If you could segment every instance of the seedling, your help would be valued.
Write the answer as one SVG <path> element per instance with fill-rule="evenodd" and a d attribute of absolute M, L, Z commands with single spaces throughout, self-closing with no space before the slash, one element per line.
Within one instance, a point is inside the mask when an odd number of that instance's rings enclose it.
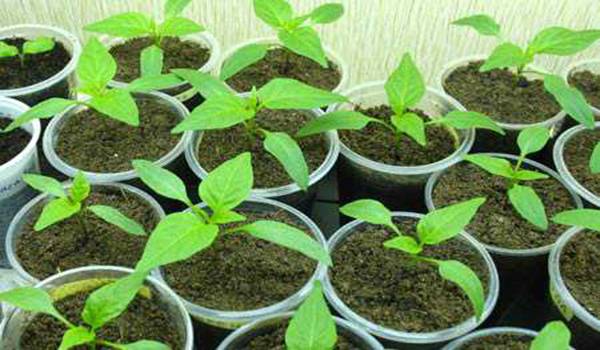
<path fill-rule="evenodd" d="M 338 20 L 343 14 L 344 10 L 343 5 L 335 3 L 324 4 L 314 9 L 306 15 L 296 16 L 290 3 L 286 0 L 254 0 L 254 8 L 256 16 L 277 31 L 279 39 L 284 47 L 295 53 L 308 58 L 318 63 L 324 67 L 328 67 L 328 61 L 319 36 L 314 27 L 319 24 L 327 24 Z M 224 62 L 220 75 L 220 80 L 226 80 L 233 76 L 247 67 L 263 59 L 272 45 L 264 44 L 252 44 L 240 49 Z"/>
<path fill-rule="evenodd" d="M 49 315 L 63 324 L 67 329 L 63 335 L 59 350 L 66 350 L 81 346 L 92 350 L 100 346 L 120 350 L 170 350 L 169 346 L 155 341 L 143 340 L 128 344 L 120 344 L 105 340 L 98 336 L 103 327 L 123 313 L 138 294 L 147 296 L 151 291 L 143 286 L 143 282 L 146 277 L 144 273 L 135 273 L 104 285 L 90 294 L 86 300 L 84 308 L 81 314 L 82 323 L 78 325 L 72 323 L 55 308 L 52 296 L 43 289 L 30 287 L 17 288 L 0 294 L 0 301 L 10 304 L 24 311 Z"/>
<path fill-rule="evenodd" d="M 23 179 L 27 184 L 33 188 L 50 196 L 56 197 L 47 203 L 44 207 L 40 216 L 34 226 L 34 231 L 40 231 L 50 226 L 74 216 L 76 214 L 80 225 L 85 232 L 92 233 L 87 231 L 85 222 L 81 216 L 81 212 L 87 210 L 93 213 L 98 217 L 107 222 L 118 227 L 129 234 L 142 236 L 146 235 L 144 228 L 140 224 L 121 213 L 118 209 L 104 205 L 88 205 L 86 202 L 91 191 L 91 186 L 81 171 L 75 175 L 71 187 L 66 191 L 62 184 L 53 178 L 35 174 L 24 174 Z"/>
<path fill-rule="evenodd" d="M 517 142 L 520 150 L 520 154 L 514 167 L 508 160 L 482 154 L 466 155 L 465 159 L 493 175 L 504 177 L 507 181 L 507 195 L 515 210 L 526 220 L 540 229 L 544 231 L 548 229 L 548 222 L 543 202 L 532 187 L 520 184 L 523 181 L 530 181 L 550 178 L 548 175 L 535 171 L 521 169 L 524 161 L 527 155 L 540 151 L 546 144 L 550 137 L 550 133 L 548 129 L 544 127 L 531 127 L 522 130 L 518 135 Z"/>
<path fill-rule="evenodd" d="M 325 249 L 302 231 L 287 224 L 268 220 L 260 220 L 246 224 L 246 217 L 233 210 L 249 197 L 253 184 L 253 175 L 249 153 L 244 153 L 224 163 L 212 171 L 201 183 L 198 189 L 200 197 L 210 210 L 205 210 L 193 205 L 187 194 L 184 182 L 174 174 L 147 161 L 139 160 L 134 161 L 133 165 L 142 181 L 160 195 L 182 202 L 188 207 L 189 211 L 168 215 L 160 222 L 150 236 L 143 255 L 135 269 L 148 271 L 160 266 L 187 259 L 212 244 L 219 235 L 245 233 L 257 238 L 294 250 L 327 265 L 331 265 L 331 259 Z M 240 226 L 224 229 L 219 225 L 242 222 Z"/>
<path fill-rule="evenodd" d="M 455 284 L 463 290 L 472 304 L 476 316 L 479 320 L 483 316 L 485 300 L 484 290 L 481 282 L 475 273 L 466 265 L 456 260 L 440 260 L 421 255 L 426 245 L 437 245 L 457 236 L 472 219 L 481 205 L 485 202 L 485 198 L 476 198 L 468 201 L 456 204 L 440 209 L 431 212 L 420 219 L 416 228 L 417 238 L 403 234 L 393 220 L 392 213 L 384 205 L 377 201 L 366 199 L 355 201 L 343 206 L 340 210 L 344 215 L 376 225 L 383 225 L 396 233 L 397 237 L 384 242 L 384 247 L 402 251 L 419 263 L 426 263 L 436 265 L 441 277 Z"/>
<path fill-rule="evenodd" d="M 571 334 L 567 326 L 562 321 L 554 321 L 546 324 L 534 339 L 530 346 L 530 350 L 546 350 L 550 349 L 555 350 L 566 350 L 570 349 L 569 343 L 570 345 Z"/>
<path fill-rule="evenodd" d="M 48 52 L 54 49 L 55 43 L 53 39 L 48 37 L 39 37 L 32 40 L 26 40 L 22 47 L 20 51 L 18 47 L 6 43 L 0 40 L 0 58 L 9 57 L 19 57 L 21 63 L 21 67 L 25 65 L 25 60 L 28 55 L 38 54 Z"/>
<path fill-rule="evenodd" d="M 528 72 L 543 75 L 545 89 L 552 94 L 563 110 L 577 121 L 590 129 L 594 128 L 594 119 L 592 111 L 581 92 L 571 87 L 559 76 L 538 71 L 529 66 L 537 55 L 571 56 L 587 48 L 600 38 L 600 30 L 584 30 L 578 31 L 560 27 L 551 27 L 541 30 L 524 49 L 514 43 L 504 40 L 500 26 L 494 19 L 489 16 L 481 14 L 462 18 L 452 23 L 456 25 L 471 27 L 483 35 L 497 37 L 502 43 L 497 46 L 480 68 L 481 73 L 495 69 L 508 68 L 514 68 L 519 77 Z"/>

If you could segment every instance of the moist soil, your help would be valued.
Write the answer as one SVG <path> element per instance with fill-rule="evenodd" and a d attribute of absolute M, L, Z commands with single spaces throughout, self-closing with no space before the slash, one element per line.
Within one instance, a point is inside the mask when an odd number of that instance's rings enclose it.
<path fill-rule="evenodd" d="M 21 128 L 19 128 L 7 133 L 0 133 L 0 166 L 10 161 L 22 151 L 25 149 L 32 137 L 28 132 Z M 12 119 L 3 117 L 0 116 L 0 130 L 2 130 L 8 126 L 12 121 Z"/>
<path fill-rule="evenodd" d="M 349 148 L 362 156 L 374 161 L 390 165 L 403 166 L 416 166 L 434 163 L 446 158 L 455 152 L 457 145 L 456 139 L 446 127 L 440 126 L 430 126 L 426 128 L 427 145 L 422 146 L 405 134 L 398 143 L 394 134 L 384 126 L 377 123 L 371 123 L 361 130 L 343 130 L 339 132 L 341 141 Z M 388 122 L 394 113 L 390 106 L 384 105 L 364 109 L 358 106 L 356 110 L 368 116 Z M 423 111 L 413 111 L 426 120 L 430 119 Z"/>
<path fill-rule="evenodd" d="M 278 303 L 299 291 L 308 281 L 316 269 L 316 262 L 297 252 L 254 237 L 246 233 L 222 234 L 229 227 L 235 227 L 243 225 L 239 223 L 235 225 L 225 225 L 216 241 L 208 248 L 184 261 L 170 265 L 164 268 L 167 284 L 183 298 L 197 305 L 218 310 L 241 311 L 257 309 Z M 280 211 L 264 214 L 241 211 L 248 218 L 247 223 L 259 220 L 272 220 L 286 223 L 308 232 L 307 228 L 301 225 L 286 212 Z"/>
<path fill-rule="evenodd" d="M 529 350 L 533 338 L 525 335 L 509 334 L 496 334 L 485 337 L 477 338 L 461 347 L 460 350 Z"/>
<path fill-rule="evenodd" d="M 238 92 L 244 92 L 251 91 L 253 86 L 258 89 L 270 81 L 275 78 L 289 78 L 297 80 L 312 86 L 326 90 L 332 90 L 336 88 L 341 81 L 341 73 L 335 63 L 329 60 L 327 69 L 309 58 L 297 54 L 285 48 L 275 48 L 269 50 L 263 59 L 247 67 L 226 81 L 226 83 Z"/>
<path fill-rule="evenodd" d="M 108 173 L 127 171 L 132 169 L 131 161 L 135 159 L 143 159 L 151 161 L 155 161 L 163 157 L 175 147 L 182 136 L 171 133 L 171 129 L 180 122 L 178 115 L 170 106 L 152 99 L 144 98 L 137 98 L 136 102 L 140 113 L 140 125 L 135 127 L 105 116 L 91 109 L 87 109 L 68 118 L 63 125 L 58 135 L 55 147 L 57 155 L 66 163 L 76 168 L 91 172 Z"/>
<path fill-rule="evenodd" d="M 449 75 L 443 83 L 445 91 L 459 101 L 468 110 L 475 111 L 485 114 L 499 122 L 506 123 L 532 124 L 548 120 L 562 110 L 550 93 L 545 91 L 543 81 L 538 79 L 532 80 L 519 76 L 507 69 L 498 69 L 483 73 L 478 71 L 484 61 L 476 61 L 455 70 Z"/>
<path fill-rule="evenodd" d="M 21 63 L 21 59 L 17 56 L 0 58 L 0 90 L 20 88 L 32 85 L 46 80 L 52 77 L 64 69 L 71 59 L 71 56 L 65 48 L 62 43 L 57 41 L 54 48 L 50 51 L 42 53 L 25 55 L 25 59 Z M 21 38 L 12 38 L 2 40 L 7 44 L 18 47 L 20 51 L 25 40 Z"/>
<path fill-rule="evenodd" d="M 383 248 L 383 242 L 397 236 L 394 232 L 381 226 L 363 224 L 334 251 L 332 256 L 334 264 L 331 273 L 332 283 L 338 295 L 351 310 L 374 323 L 388 328 L 410 332 L 432 332 L 453 327 L 471 317 L 475 314 L 465 293 L 454 284 L 445 280 L 438 274 L 437 267 L 429 263 L 417 262 L 406 254 L 396 250 Z M 436 246 L 426 246 L 423 252 L 423 256 L 444 260 L 459 260 L 474 270 L 487 290 L 488 273 L 485 263 L 479 253 L 467 243 L 456 238 Z M 416 220 L 403 218 L 395 220 L 402 232 L 415 236 Z"/>
<path fill-rule="evenodd" d="M 97 333 L 98 338 L 104 340 L 122 344 L 131 343 L 141 340 L 152 340 L 161 342 L 168 345 L 175 350 L 183 350 L 183 340 L 171 320 L 166 307 L 158 304 L 153 300 L 138 294 L 123 314 L 100 329 Z M 55 350 L 59 348 L 62 336 L 67 329 L 62 323 L 47 315 L 36 315 L 26 327 L 20 341 L 20 350 Z M 86 292 L 68 296 L 54 303 L 58 311 L 70 321 L 78 326 L 84 324 L 80 316 L 85 304 L 86 297 L 92 292 Z M 89 346 L 80 346 L 71 348 L 75 350 L 87 350 Z M 98 345 L 97 350 L 109 350 L 113 348 Z"/>
<path fill-rule="evenodd" d="M 600 76 L 586 70 L 573 73 L 568 78 L 569 84 L 573 86 L 583 93 L 587 101 L 593 106 L 600 109 Z M 598 116 L 595 117 L 598 119 Z"/>
<path fill-rule="evenodd" d="M 464 162 L 448 169 L 440 178 L 433 191 L 433 201 L 436 207 L 443 207 L 477 197 L 486 197 L 486 201 L 481 207 L 471 223 L 467 226 L 466 231 L 472 234 L 481 242 L 493 246 L 512 249 L 527 249 L 540 247 L 553 244 L 556 240 L 568 227 L 561 225 L 553 224 L 550 219 L 548 231 L 542 231 L 521 217 L 511 204 L 507 195 L 508 185 L 504 178 L 492 175 L 474 165 Z M 527 181 L 522 183 L 534 188 L 544 205 L 548 219 L 560 212 L 575 208 L 572 197 L 559 181 L 551 177 L 543 180 Z M 536 170 L 535 168 L 524 166 L 525 169 Z"/>
<path fill-rule="evenodd" d="M 568 289 L 576 300 L 589 312 L 596 318 L 600 318 L 600 291 L 597 286 L 600 285 L 600 235 L 596 232 L 588 231 L 584 231 L 569 241 L 563 249 L 560 259 L 560 271 L 563 279 Z"/>
<path fill-rule="evenodd" d="M 595 195 L 600 196 L 600 174 L 592 174 L 589 163 L 595 146 L 600 142 L 600 129 L 594 130 L 583 130 L 574 136 L 565 144 L 563 156 L 567 167 L 575 179 L 583 186 Z"/>
<path fill-rule="evenodd" d="M 269 188 L 287 185 L 293 182 L 279 161 L 264 149 L 263 139 L 249 134 L 244 126 L 240 124 L 226 129 L 204 131 L 202 138 L 196 152 L 199 162 L 204 169 L 211 171 L 224 162 L 244 152 L 251 152 L 254 175 L 254 187 L 259 188 Z M 304 124 L 313 118 L 303 112 L 288 110 L 261 110 L 255 119 L 259 127 L 263 127 L 270 131 L 284 132 L 292 136 L 296 134 Z M 314 172 L 326 159 L 328 152 L 328 144 L 324 135 L 315 135 L 296 140 L 303 152 L 310 173 Z"/>
<path fill-rule="evenodd" d="M 27 272 L 40 280 L 62 271 L 78 267 L 92 265 L 105 265 L 133 267 L 141 257 L 147 238 L 129 234 L 99 218 L 86 209 L 72 217 L 48 227 L 41 231 L 34 231 L 33 227 L 44 205 L 39 203 L 33 210 L 28 222 L 24 226 L 16 244 L 16 254 L 20 263 Z M 112 188 L 100 187 L 94 187 L 92 192 L 86 201 L 86 205 L 108 205 L 118 209 L 123 213 L 143 225 L 147 232 L 151 232 L 159 220 L 153 208 L 131 193 Z"/>
<path fill-rule="evenodd" d="M 191 41 L 182 40 L 175 37 L 168 37 L 162 40 L 161 46 L 164 56 L 163 73 L 167 73 L 172 69 L 182 68 L 195 69 L 199 69 L 207 63 L 210 57 L 210 50 L 202 45 Z M 148 37 L 130 39 L 124 43 L 111 48 L 110 52 L 117 62 L 118 68 L 115 80 L 122 82 L 130 82 L 140 77 L 140 56 L 142 51 L 146 48 L 154 44 L 153 40 Z"/>

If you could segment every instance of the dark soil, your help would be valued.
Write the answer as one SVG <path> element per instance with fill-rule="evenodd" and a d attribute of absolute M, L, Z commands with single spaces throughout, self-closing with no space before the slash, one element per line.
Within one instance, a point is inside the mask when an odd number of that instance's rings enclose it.
<path fill-rule="evenodd" d="M 566 230 L 566 226 L 554 224 L 549 220 L 549 227 L 547 231 L 541 231 L 520 216 L 510 203 L 507 193 L 508 186 L 504 178 L 492 175 L 474 165 L 464 162 L 450 168 L 441 176 L 433 192 L 433 201 L 436 207 L 443 207 L 477 197 L 486 197 L 487 201 L 481 207 L 473 220 L 466 230 L 477 238 L 480 242 L 494 246 L 512 249 L 526 249 L 539 247 L 554 243 L 559 236 Z M 534 188 L 544 204 L 548 219 L 562 211 L 574 208 L 573 200 L 569 193 L 558 180 L 552 178 L 544 180 L 528 181 L 523 183 Z"/>
<path fill-rule="evenodd" d="M 294 79 L 315 87 L 327 90 L 333 90 L 338 86 L 341 80 L 341 73 L 335 63 L 328 61 L 328 68 L 323 67 L 309 58 L 299 55 L 284 48 L 275 48 L 269 50 L 266 56 L 261 60 L 246 68 L 227 80 L 227 84 L 235 90 L 239 92 L 246 92 L 252 90 L 253 85 L 258 89 L 274 78 L 289 78 Z"/>
<path fill-rule="evenodd" d="M 571 74 L 568 78 L 569 84 L 577 89 L 583 93 L 587 101 L 593 106 L 600 109 L 600 76 L 586 70 L 587 71 L 582 71 Z M 595 117 L 598 119 L 598 116 Z"/>
<path fill-rule="evenodd" d="M 90 265 L 107 265 L 133 267 L 141 257 L 147 238 L 142 236 L 131 235 L 97 217 L 91 212 L 86 210 L 66 220 L 53 225 L 39 232 L 34 231 L 33 227 L 44 205 L 39 204 L 33 211 L 29 221 L 24 225 L 22 234 L 17 241 L 16 250 L 17 257 L 25 270 L 38 279 L 43 279 L 59 272 L 78 267 Z M 94 187 L 86 203 L 90 205 L 98 204 L 109 205 L 120 210 L 124 214 L 143 225 L 149 234 L 159 220 L 153 208 L 136 196 L 130 193 L 110 188 Z M 85 226 L 85 232 L 82 226 L 82 221 Z"/>
<path fill-rule="evenodd" d="M 565 144 L 563 157 L 567 167 L 575 179 L 583 186 L 595 195 L 600 196 L 600 174 L 592 174 L 589 163 L 595 146 L 600 142 L 600 128 L 593 130 L 584 130 L 571 138 L 571 140 Z"/>
<path fill-rule="evenodd" d="M 0 89 L 14 89 L 29 86 L 46 80 L 52 77 L 64 69 L 71 59 L 71 56 L 62 43 L 57 41 L 53 50 L 43 53 L 26 55 L 22 65 L 22 63 L 19 57 L 8 57 L 0 58 Z M 19 38 L 2 39 L 7 44 L 15 46 L 20 49 L 26 40 Z"/>
<path fill-rule="evenodd" d="M 541 122 L 551 118 L 562 110 L 550 93 L 546 92 L 542 80 L 529 80 L 523 77 L 519 77 L 508 69 L 498 69 L 483 73 L 478 71 L 484 61 L 477 61 L 458 68 L 449 75 L 443 83 L 445 91 L 459 101 L 468 110 L 480 112 L 485 114 L 499 122 L 529 124 Z"/>
<path fill-rule="evenodd" d="M 600 234 L 590 231 L 586 231 L 577 235 L 567 243 L 562 252 L 560 260 L 560 271 L 564 281 L 568 289 L 576 300 L 589 312 L 597 318 L 600 318 L 600 291 L 597 286 L 600 285 Z"/>
<path fill-rule="evenodd" d="M 349 148 L 362 156 L 374 161 L 390 165 L 405 166 L 416 166 L 430 164 L 444 159 L 454 153 L 457 147 L 456 140 L 446 127 L 438 126 L 431 126 L 426 128 L 427 145 L 423 147 L 407 135 L 403 135 L 398 145 L 394 134 L 384 126 L 376 123 L 371 123 L 361 130 L 344 130 L 339 132 L 340 140 Z M 383 105 L 364 109 L 358 106 L 356 110 L 368 116 L 389 122 L 390 118 L 394 113 L 390 106 Z M 415 113 L 427 120 L 430 118 L 423 112 L 416 109 Z"/>
<path fill-rule="evenodd" d="M 196 153 L 199 161 L 203 168 L 210 171 L 226 161 L 246 151 L 251 152 L 254 175 L 254 187 L 259 188 L 268 188 L 286 185 L 293 182 L 283 167 L 276 158 L 264 149 L 263 138 L 248 135 L 245 127 L 241 124 L 225 129 L 204 131 L 201 142 Z M 292 137 L 307 122 L 312 118 L 302 112 L 289 110 L 262 110 L 256 117 L 257 125 L 270 131 L 285 132 Z M 313 172 L 324 162 L 328 152 L 328 144 L 324 135 L 317 135 L 296 140 L 302 150 L 309 169 L 309 173 Z"/>
<path fill-rule="evenodd" d="M 397 235 L 385 227 L 365 224 L 333 251 L 333 268 L 331 272 L 332 282 L 338 295 L 348 307 L 361 316 L 377 324 L 388 328 L 410 332 L 432 332 L 456 326 L 474 315 L 472 307 L 467 297 L 459 287 L 439 276 L 436 266 L 428 263 L 417 262 L 404 253 L 382 247 L 385 241 Z M 457 260 L 463 262 L 476 272 L 487 291 L 488 271 L 482 257 L 467 243 L 457 239 L 453 239 L 437 246 L 426 246 L 422 255 L 442 260 Z M 416 220 L 409 219 L 396 220 L 401 231 L 406 234 L 415 235 Z"/>
<path fill-rule="evenodd" d="M 159 305 L 153 300 L 139 294 L 123 314 L 100 329 L 97 333 L 99 339 L 123 344 L 135 342 L 141 340 L 153 340 L 168 344 L 173 350 L 183 350 L 183 340 L 171 320 L 168 311 L 165 306 Z M 67 330 L 64 325 L 50 316 L 44 315 L 37 315 L 26 327 L 21 337 L 20 350 L 56 350 L 60 346 L 62 335 Z M 68 296 L 54 304 L 57 310 L 71 322 L 78 325 L 84 324 L 80 316 L 85 304 L 86 299 L 90 292 Z M 87 346 L 72 347 L 73 350 L 88 350 Z M 111 348 L 98 345 L 97 350 L 110 350 Z"/>
<path fill-rule="evenodd" d="M 7 133 L 0 133 L 0 166 L 10 161 L 22 151 L 25 149 L 32 137 L 27 131 L 21 128 L 19 128 Z M 8 126 L 12 121 L 12 119 L 0 116 L 0 130 L 2 130 Z"/>
<path fill-rule="evenodd" d="M 460 350 L 529 350 L 532 341 L 531 337 L 524 335 L 510 334 L 499 334 L 478 338 L 460 348 Z"/>
<path fill-rule="evenodd" d="M 190 41 L 182 40 L 175 37 L 166 37 L 160 45 L 163 51 L 164 59 L 163 73 L 167 73 L 172 69 L 182 68 L 199 69 L 207 63 L 210 57 L 210 50 L 200 44 Z M 147 37 L 130 39 L 124 43 L 111 48 L 110 52 L 117 62 L 118 68 L 115 80 L 122 82 L 130 82 L 140 77 L 140 56 L 142 51 L 153 44 L 153 40 Z"/>
<path fill-rule="evenodd" d="M 143 159 L 151 161 L 155 161 L 163 157 L 175 147 L 182 136 L 171 133 L 171 129 L 181 121 L 176 113 L 170 106 L 152 99 L 144 98 L 137 98 L 136 100 L 140 114 L 140 127 L 134 127 L 105 116 L 93 110 L 89 109 L 72 116 L 65 122 L 59 133 L 55 146 L 56 152 L 63 161 L 70 165 L 79 169 L 91 172 L 108 173 L 127 171 L 132 169 L 131 161 L 135 159 Z"/>
<path fill-rule="evenodd" d="M 258 239 L 246 233 L 236 233 L 234 234 L 221 234 L 211 247 L 198 253 L 188 260 L 167 266 L 164 270 L 167 283 L 184 299 L 207 308 L 232 311 L 252 310 L 272 305 L 285 299 L 299 291 L 307 282 L 315 271 L 316 262 L 295 251 Z M 260 219 L 273 220 L 290 224 L 307 232 L 306 228 L 302 226 L 286 212 L 280 211 L 264 214 L 242 211 L 242 214 L 247 216 L 249 223 Z"/>

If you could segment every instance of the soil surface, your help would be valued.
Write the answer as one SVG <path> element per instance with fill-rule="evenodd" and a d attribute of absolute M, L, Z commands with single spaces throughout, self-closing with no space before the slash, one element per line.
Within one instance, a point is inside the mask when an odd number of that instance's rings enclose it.
<path fill-rule="evenodd" d="M 223 230 L 228 229 L 226 225 L 212 246 L 198 253 L 188 260 L 170 265 L 164 268 L 165 278 L 169 286 L 185 299 L 203 307 L 221 310 L 236 311 L 252 310 L 272 305 L 285 299 L 299 291 L 307 282 L 315 271 L 316 262 L 299 253 L 272 243 L 256 238 L 246 233 L 222 234 Z M 266 214 L 243 211 L 240 212 L 248 218 L 247 223 L 259 220 L 273 220 L 286 223 L 308 232 L 307 228 L 302 226 L 286 212 L 278 211 Z M 245 223 L 239 223 L 230 227 L 240 226 Z"/>
<path fill-rule="evenodd" d="M 178 115 L 170 106 L 152 99 L 144 98 L 137 98 L 136 100 L 140 114 L 140 124 L 138 128 L 105 116 L 93 110 L 89 109 L 72 116 L 64 123 L 58 135 L 55 147 L 57 155 L 66 163 L 76 168 L 89 172 L 110 173 L 132 170 L 131 160 L 142 159 L 155 161 L 161 158 L 171 151 L 178 143 L 182 135 L 171 133 L 172 128 L 180 122 Z"/>
<path fill-rule="evenodd" d="M 564 281 L 568 289 L 576 300 L 589 312 L 597 318 L 600 318 L 600 290 L 597 288 L 600 283 L 600 249 L 600 235 L 596 232 L 588 231 L 584 231 L 569 241 L 563 249 L 560 259 L 560 271 Z"/>
<path fill-rule="evenodd" d="M 240 124 L 229 128 L 220 130 L 209 130 L 204 132 L 196 153 L 200 164 L 206 171 L 211 171 L 226 161 L 246 151 L 252 153 L 252 162 L 254 174 L 254 188 L 269 188 L 287 185 L 293 182 L 279 161 L 272 155 L 265 150 L 262 137 L 250 136 L 243 125 Z M 273 132 L 284 132 L 293 137 L 301 127 L 312 118 L 303 112 L 288 110 L 261 110 L 255 118 L 257 125 Z M 303 152 L 310 174 L 314 171 L 324 162 L 328 152 L 328 144 L 324 135 L 316 135 L 296 140 Z"/>
<path fill-rule="evenodd" d="M 427 145 L 423 147 L 407 135 L 403 135 L 398 145 L 394 134 L 384 126 L 377 123 L 371 123 L 361 130 L 343 130 L 339 132 L 340 140 L 349 148 L 355 152 L 371 160 L 389 165 L 406 166 L 416 166 L 434 163 L 446 158 L 456 151 L 456 140 L 446 127 L 440 126 L 430 126 L 426 128 Z M 390 106 L 384 105 L 364 109 L 358 106 L 356 110 L 368 116 L 389 122 L 391 117 L 394 113 Z M 414 112 L 426 120 L 430 119 L 423 111 L 415 110 Z"/>
<path fill-rule="evenodd" d="M 328 68 L 325 68 L 316 62 L 306 57 L 297 54 L 284 48 L 275 48 L 269 50 L 263 59 L 247 67 L 226 81 L 228 85 L 238 92 L 244 92 L 251 91 L 253 86 L 258 89 L 274 78 L 289 78 L 294 79 L 315 87 L 327 90 L 332 90 L 336 88 L 341 81 L 341 73 L 335 63 L 328 61 Z"/>
<path fill-rule="evenodd" d="M 583 93 L 587 101 L 593 106 L 600 109 L 600 76 L 589 71 L 585 70 L 586 71 L 580 71 L 570 75 L 568 78 L 569 84 L 573 86 Z M 596 116 L 596 120 L 600 117 Z"/>
<path fill-rule="evenodd" d="M 507 195 L 508 186 L 504 178 L 492 175 L 476 166 L 468 163 L 462 162 L 448 169 L 440 178 L 433 192 L 433 202 L 437 208 L 443 207 L 477 197 L 487 197 L 486 201 L 480 208 L 472 222 L 467 226 L 466 231 L 475 236 L 480 242 L 494 246 L 513 249 L 524 249 L 540 247 L 554 243 L 557 239 L 568 227 L 561 225 L 554 224 L 549 220 L 549 227 L 547 231 L 541 231 L 523 218 L 513 207 Z M 553 178 L 542 180 L 526 181 L 521 184 L 533 187 L 544 204 L 548 218 L 552 217 L 558 213 L 575 207 L 572 197 L 559 181 Z M 530 170 L 537 170 L 533 168 L 523 167 Z"/>
<path fill-rule="evenodd" d="M 172 69 L 182 68 L 199 69 L 205 65 L 208 61 L 211 53 L 209 49 L 198 43 L 173 37 L 166 37 L 160 45 L 163 51 L 164 59 L 163 73 L 167 73 Z M 110 52 L 117 62 L 118 68 L 117 73 L 114 79 L 121 82 L 130 82 L 140 77 L 140 56 L 142 51 L 153 44 L 153 40 L 147 37 L 131 39 L 122 44 L 111 47 Z"/>
<path fill-rule="evenodd" d="M 468 110 L 480 112 L 485 114 L 499 122 L 528 124 L 541 122 L 551 118 L 561 111 L 560 107 L 551 94 L 545 91 L 542 80 L 529 80 L 523 77 L 519 77 L 508 69 L 498 69 L 483 73 L 478 71 L 484 61 L 477 61 L 456 69 L 449 75 L 443 83 L 445 92 L 457 99 Z"/>
<path fill-rule="evenodd" d="M 32 137 L 30 133 L 21 128 L 19 128 L 7 133 L 0 133 L 0 166 L 10 161 L 22 151 L 25 149 Z M 0 116 L 0 130 L 2 130 L 8 126 L 12 121 L 12 119 Z"/>
<path fill-rule="evenodd" d="M 589 163 L 595 146 L 600 142 L 600 128 L 593 130 L 585 130 L 572 137 L 570 141 L 565 144 L 563 157 L 567 167 L 575 179 L 583 186 L 595 195 L 600 196 L 600 174 L 592 174 Z"/>
<path fill-rule="evenodd" d="M 355 233 L 334 250 L 332 258 L 334 263 L 331 273 L 332 283 L 340 299 L 357 314 L 377 324 L 388 328 L 410 332 L 431 332 L 449 328 L 457 325 L 474 315 L 472 307 L 467 297 L 459 287 L 441 277 L 433 264 L 417 262 L 406 254 L 396 250 L 384 248 L 382 243 L 396 236 L 392 231 L 381 226 L 362 224 Z M 436 246 L 427 246 L 421 255 L 442 260 L 457 260 L 464 263 L 476 272 L 487 291 L 488 272 L 483 258 L 468 244 L 458 239 L 454 239 Z M 395 220 L 404 234 L 415 235 L 416 220 L 410 219 Z"/>
<path fill-rule="evenodd" d="M 183 350 L 183 341 L 171 320 L 165 306 L 159 305 L 154 300 L 138 295 L 123 314 L 100 329 L 97 333 L 99 339 L 110 341 L 122 344 L 132 343 L 141 340 L 155 340 L 169 345 L 173 350 Z M 44 315 L 36 315 L 26 328 L 20 342 L 21 350 L 56 350 L 60 346 L 62 335 L 67 330 L 64 325 L 50 316 Z M 57 310 L 71 322 L 78 325 L 84 325 L 80 315 L 84 307 L 86 298 L 91 293 L 87 292 L 69 296 L 55 303 Z M 88 350 L 87 346 L 72 347 L 73 350 Z M 113 348 L 98 346 L 96 350 L 109 350 Z"/>
<path fill-rule="evenodd" d="M 478 338 L 460 348 L 460 350 L 529 350 L 532 341 L 531 337 L 525 335 L 509 334 L 498 334 L 490 336 Z"/>
<path fill-rule="evenodd" d="M 52 77 L 64 69 L 71 59 L 71 55 L 65 48 L 62 43 L 57 41 L 55 47 L 50 51 L 42 53 L 25 55 L 25 59 L 21 63 L 21 59 L 17 56 L 0 58 L 0 90 L 7 89 L 14 89 L 29 86 L 46 80 Z M 21 50 L 22 46 L 26 41 L 20 37 L 1 40 L 7 44 L 15 46 Z"/>
<path fill-rule="evenodd" d="M 33 227 L 43 207 L 42 203 L 34 208 L 29 221 L 24 225 L 22 234 L 17 241 L 16 248 L 17 257 L 25 270 L 32 275 L 40 280 L 59 272 L 78 267 L 90 265 L 108 265 L 133 267 L 141 257 L 147 238 L 143 236 L 137 236 L 129 234 L 97 217 L 91 211 L 85 210 L 74 216 L 40 231 L 34 231 Z M 158 218 L 153 208 L 131 193 L 110 188 L 94 187 L 92 192 L 86 201 L 87 205 L 99 204 L 112 206 L 144 226 L 148 234 L 158 222 Z"/>

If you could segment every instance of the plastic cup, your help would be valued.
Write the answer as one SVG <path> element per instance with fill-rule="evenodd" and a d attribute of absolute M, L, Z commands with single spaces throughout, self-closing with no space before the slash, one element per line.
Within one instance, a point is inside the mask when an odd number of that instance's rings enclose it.
<path fill-rule="evenodd" d="M 468 234 L 463 231 L 457 238 L 469 244 L 480 254 L 488 269 L 489 278 L 488 283 L 488 293 L 486 297 L 483 315 L 479 321 L 474 316 L 461 323 L 450 328 L 432 332 L 416 333 L 393 329 L 377 324 L 363 317 L 352 310 L 338 295 L 334 287 L 328 269 L 324 279 L 324 289 L 326 297 L 335 310 L 345 319 L 359 327 L 380 338 L 385 347 L 424 349 L 438 349 L 446 342 L 461 336 L 477 328 L 491 313 L 496 303 L 499 291 L 499 280 L 495 265 L 491 257 L 484 247 Z M 332 256 L 335 250 L 339 246 L 350 236 L 356 232 L 360 226 L 365 225 L 363 221 L 355 220 L 340 228 L 328 241 L 328 251 Z M 425 215 L 406 212 L 393 212 L 392 216 L 398 218 L 420 219 Z"/>
<path fill-rule="evenodd" d="M 493 328 L 483 329 L 469 334 L 454 341 L 450 343 L 440 350 L 459 350 L 480 338 L 483 338 L 491 336 L 507 334 L 508 335 L 526 336 L 531 338 L 531 340 L 536 337 L 538 333 L 534 331 L 528 329 L 512 327 L 495 327 Z"/>

